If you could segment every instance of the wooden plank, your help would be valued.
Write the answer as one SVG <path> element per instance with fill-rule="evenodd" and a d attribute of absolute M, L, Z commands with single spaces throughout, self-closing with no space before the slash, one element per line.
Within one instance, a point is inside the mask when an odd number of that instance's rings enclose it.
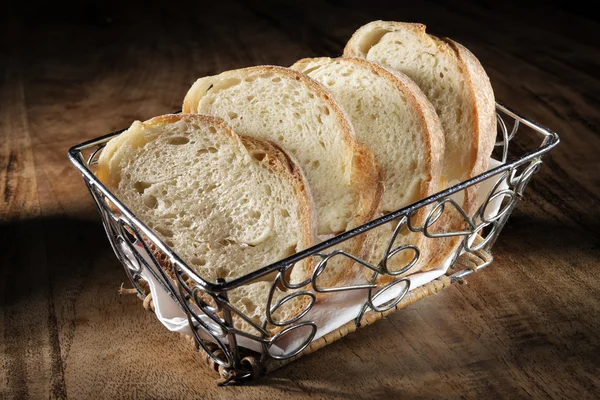
<path fill-rule="evenodd" d="M 49 394 L 60 395 L 64 389 L 55 321 L 53 317 L 45 255 L 46 245 L 43 239 L 41 216 L 37 193 L 36 168 L 32 152 L 22 79 L 18 59 L 8 58 L 0 62 L 0 177 L 0 243 L 2 243 L 0 279 L 0 350 L 1 365 L 0 374 L 0 392 L 16 398 L 35 397 L 45 397 Z M 2 33 L 7 33 L 8 27 Z"/>

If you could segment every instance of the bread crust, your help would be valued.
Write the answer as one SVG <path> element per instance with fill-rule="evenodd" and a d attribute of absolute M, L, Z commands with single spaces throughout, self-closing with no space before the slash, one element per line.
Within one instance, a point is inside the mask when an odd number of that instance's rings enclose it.
<path fill-rule="evenodd" d="M 167 114 L 154 117 L 144 122 L 136 121 L 132 124 L 132 128 L 136 124 L 142 124 L 142 126 L 155 126 L 163 124 L 174 123 L 183 120 L 195 119 L 207 124 L 213 124 L 222 128 L 227 135 L 243 146 L 239 138 L 229 127 L 224 120 L 219 118 L 205 115 L 180 113 L 181 114 Z M 109 187 L 114 187 L 118 184 L 110 174 L 108 162 L 113 158 L 127 139 L 126 131 L 108 142 L 102 152 L 98 160 L 98 167 L 95 174 L 103 183 Z"/>
<path fill-rule="evenodd" d="M 474 131 L 477 136 L 477 141 L 480 149 L 473 163 L 473 167 L 470 173 L 471 177 L 482 173 L 487 170 L 489 158 L 494 148 L 496 139 L 497 125 L 495 106 L 495 96 L 488 76 L 477 58 L 466 48 L 462 45 L 448 38 L 443 39 L 453 49 L 463 71 L 463 74 L 468 83 L 467 88 L 471 97 L 471 102 L 477 105 L 472 109 L 473 115 L 473 120 L 476 121 L 477 129 Z"/>
<path fill-rule="evenodd" d="M 434 107 L 425 95 L 412 80 L 402 73 L 397 71 L 393 71 L 379 64 L 355 57 L 345 57 L 348 61 L 370 68 L 375 73 L 385 77 L 397 87 L 409 100 L 418 117 L 421 126 L 426 128 L 426 156 L 429 167 L 429 180 L 424 182 L 420 186 L 420 199 L 426 198 L 440 190 L 445 144 L 444 132 Z M 422 233 L 409 232 L 404 242 L 418 246 L 421 252 L 420 259 L 406 274 L 425 268 L 424 261 L 429 259 L 430 246 L 425 245 Z M 416 226 L 423 224 L 427 215 L 428 210 L 424 208 L 416 211 L 413 215 L 411 221 Z M 398 279 L 394 276 L 382 275 L 378 278 L 378 282 L 386 283 Z M 392 257 L 391 265 L 387 265 L 390 270 L 395 270 L 400 266 L 394 265 Z M 406 265 L 407 259 L 395 258 L 401 265 Z M 392 248 L 399 246 L 404 243 L 396 243 Z M 392 212 L 397 210 L 383 210 L 387 212 Z M 386 241 L 391 239 L 391 235 Z"/>
<path fill-rule="evenodd" d="M 238 135 L 241 142 L 250 154 L 260 152 L 265 154 L 264 160 L 273 170 L 282 175 L 292 182 L 300 200 L 302 216 L 301 222 L 302 226 L 302 239 L 303 237 L 302 249 L 310 248 L 316 241 L 316 216 L 314 200 L 302 170 L 295 161 L 294 158 L 275 143 L 267 140 L 255 138 L 250 136 Z M 313 268 L 315 264 L 310 257 L 301 262 L 304 264 L 301 268 L 303 275 L 296 283 L 306 280 L 312 273 Z"/>
<path fill-rule="evenodd" d="M 416 112 L 421 126 L 426 127 L 426 138 L 425 142 L 426 148 L 426 157 L 429 170 L 430 179 L 424 182 L 420 187 L 420 198 L 424 198 L 434 193 L 438 190 L 442 172 L 443 157 L 445 145 L 444 133 L 440 122 L 436 112 L 433 106 L 425 95 L 412 80 L 405 75 L 397 71 L 393 71 L 379 64 L 368 61 L 363 59 L 351 57 L 345 59 L 351 62 L 371 69 L 374 73 L 385 77 L 401 91 L 409 100 L 413 108 Z M 394 210 L 383 210 L 386 211 L 396 211 Z"/>
<path fill-rule="evenodd" d="M 215 76 L 200 78 L 190 89 L 186 95 L 182 107 L 184 113 L 197 113 L 196 107 L 203 96 L 202 87 L 209 81 L 221 79 L 235 75 L 270 73 L 283 75 L 303 82 L 319 94 L 321 98 L 325 100 L 332 109 L 338 123 L 342 128 L 341 135 L 349 150 L 347 155 L 352 161 L 352 175 L 355 179 L 356 192 L 362 197 L 354 219 L 350 223 L 351 227 L 359 226 L 369 221 L 373 217 L 372 210 L 377 208 L 381 200 L 382 183 L 378 178 L 381 174 L 381 167 L 370 150 L 358 141 L 343 109 L 332 97 L 328 90 L 315 80 L 303 74 L 284 67 L 268 65 L 243 68 L 224 72 Z"/>
<path fill-rule="evenodd" d="M 378 42 L 385 33 L 402 30 L 403 29 L 412 30 L 420 34 L 425 34 L 426 26 L 419 23 L 413 23 L 389 21 L 377 20 L 365 24 L 355 31 L 345 46 L 343 53 L 343 57 L 351 57 L 366 58 L 368 49 L 363 49 L 360 45 L 365 36 L 372 36 L 373 41 L 377 41 Z"/>
<path fill-rule="evenodd" d="M 285 67 L 266 65 L 245 68 L 224 72 L 216 76 L 202 78 L 198 79 L 190 89 L 184 99 L 183 112 L 197 112 L 199 103 L 210 86 L 220 81 L 234 77 L 241 78 L 251 75 L 272 74 L 286 77 L 302 82 L 326 102 L 341 129 L 339 133 L 347 151 L 343 156 L 351 162 L 351 186 L 353 190 L 355 208 L 352 216 L 348 221 L 347 230 L 357 227 L 373 219 L 379 210 L 383 193 L 383 171 L 370 149 L 356 139 L 353 129 L 345 112 L 325 87 L 310 77 Z M 357 272 L 349 259 L 346 267 L 338 275 L 335 283 L 345 282 L 355 279 Z M 351 253 L 358 256 L 362 254 L 365 238 L 361 235 L 346 242 Z M 320 300 L 325 296 L 319 296 Z"/>
<path fill-rule="evenodd" d="M 422 24 L 387 21 L 374 21 L 359 28 L 352 36 L 346 45 L 344 51 L 344 57 L 366 57 L 368 49 L 361 48 L 362 42 L 370 37 L 379 41 L 385 33 L 406 30 L 411 30 L 436 42 L 438 50 L 443 52 L 452 58 L 458 66 L 465 81 L 470 99 L 471 109 L 474 125 L 472 130 L 473 140 L 477 145 L 470 154 L 470 163 L 467 171 L 464 171 L 466 177 L 471 177 L 486 171 L 489 158 L 494 146 L 496 135 L 496 119 L 494 94 L 488 76 L 478 60 L 467 48 L 448 38 L 441 39 L 427 33 L 426 26 Z"/>
<path fill-rule="evenodd" d="M 336 59 L 325 57 L 318 58 L 307 58 L 297 61 L 291 68 L 309 74 L 317 68 L 335 63 L 347 63 L 369 71 L 385 79 L 407 98 L 411 107 L 417 116 L 420 132 L 422 132 L 422 141 L 425 147 L 424 157 L 426 161 L 427 171 L 429 178 L 421 182 L 419 186 L 419 199 L 426 198 L 439 190 L 442 170 L 444 149 L 444 133 L 435 109 L 426 96 L 413 81 L 401 72 L 393 71 L 379 64 L 359 58 L 347 57 Z M 377 241 L 383 241 L 386 245 L 391 236 L 379 234 L 381 228 L 371 232 L 365 244 L 365 254 L 369 259 L 373 257 L 369 251 Z M 424 245 L 424 236 L 419 233 L 410 233 L 403 241 L 420 247 L 422 259 L 426 259 L 427 250 Z M 388 265 L 389 270 L 396 270 L 407 264 L 408 260 L 394 257 Z M 416 212 L 413 216 L 412 220 L 415 225 L 419 225 L 424 222 L 427 210 L 423 209 Z M 398 206 L 388 210 L 381 210 L 385 213 L 392 212 L 409 204 L 398 204 Z M 379 280 L 386 282 L 396 278 L 392 276 L 381 276 Z M 372 271 L 365 271 L 365 275 L 370 276 Z M 420 265 L 416 264 L 411 270 L 417 269 Z"/>
<path fill-rule="evenodd" d="M 496 139 L 496 119 L 494 94 L 488 77 L 477 58 L 467 49 L 458 43 L 447 38 L 441 39 L 426 33 L 426 26 L 422 24 L 385 21 L 374 21 L 359 28 L 352 36 L 345 47 L 344 52 L 344 57 L 357 57 L 366 58 L 369 48 L 378 43 L 386 33 L 395 31 L 410 30 L 433 40 L 438 44 L 437 48 L 453 59 L 456 63 L 466 84 L 473 124 L 472 134 L 473 142 L 477 145 L 472 147 L 468 168 L 464 172 L 464 177 L 469 178 L 485 172 Z M 428 269 L 436 267 L 454 251 L 463 237 L 456 237 L 429 239 L 431 252 L 424 269 Z M 466 224 L 463 217 L 457 213 L 448 212 L 434 224 L 436 232 L 443 232 L 464 230 Z M 473 186 L 464 190 L 464 200 L 462 206 L 468 216 L 473 216 L 478 207 L 477 187 Z"/>
<path fill-rule="evenodd" d="M 291 183 L 299 204 L 301 233 L 299 243 L 300 249 L 305 249 L 313 245 L 316 241 L 316 219 L 312 196 L 309 188 L 301 169 L 288 154 L 275 144 L 257 138 L 241 137 L 234 133 L 224 120 L 216 117 L 194 114 L 170 114 L 156 117 L 144 122 L 134 122 L 141 124 L 142 128 L 173 124 L 182 121 L 204 125 L 217 128 L 218 134 L 225 134 L 239 145 L 240 151 L 247 151 L 250 156 L 258 152 L 263 153 L 260 162 L 275 174 L 279 175 Z M 100 157 L 98 169 L 95 174 L 111 189 L 118 183 L 110 179 L 109 162 L 123 144 L 129 139 L 125 133 L 110 141 Z M 171 279 L 175 282 L 176 278 L 170 260 L 148 238 L 144 237 L 146 243 L 157 261 Z M 304 310 L 310 301 L 307 296 L 299 296 L 286 303 L 284 319 L 290 319 Z M 309 258 L 295 264 L 292 284 L 307 279 L 312 273 L 315 261 Z M 251 327 L 240 318 L 234 315 L 234 324 L 247 332 Z M 284 327 L 273 326 L 268 329 L 273 335 Z M 192 287 L 196 286 L 195 281 L 188 277 L 184 276 L 184 280 Z M 209 296 L 201 293 L 198 295 L 205 301 L 212 301 Z"/>

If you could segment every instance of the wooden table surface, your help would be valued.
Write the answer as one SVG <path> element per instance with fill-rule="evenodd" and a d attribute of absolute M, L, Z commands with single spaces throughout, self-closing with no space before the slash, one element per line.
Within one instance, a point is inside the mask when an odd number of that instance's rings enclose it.
<path fill-rule="evenodd" d="M 296 3 L 214 1 L 211 5 L 172 3 L 123 5 L 108 1 L 67 4 L 52 2 L 13 4 L 0 20 L 0 398 L 181 398 L 348 398 L 453 397 L 484 398 L 600 398 L 600 388 L 600 56 L 597 45 L 600 23 L 566 2 L 559 6 L 539 3 L 385 2 L 374 0 L 351 3 L 304 1 Z M 338 56 L 353 30 L 374 18 L 425 22 L 433 33 L 454 38 L 473 50 L 489 73 L 498 99 L 560 134 L 563 143 L 547 158 L 496 244 L 494 265 L 468 279 L 468 285 L 451 287 L 292 364 L 250 386 L 217 388 L 202 359 L 178 335 L 167 332 L 134 296 L 119 296 L 118 288 L 126 278 L 105 237 L 99 217 L 78 173 L 66 160 L 69 146 L 129 125 L 135 119 L 144 119 L 178 109 L 189 86 L 198 77 L 237 67 L 261 64 L 289 65 L 303 56 Z"/>

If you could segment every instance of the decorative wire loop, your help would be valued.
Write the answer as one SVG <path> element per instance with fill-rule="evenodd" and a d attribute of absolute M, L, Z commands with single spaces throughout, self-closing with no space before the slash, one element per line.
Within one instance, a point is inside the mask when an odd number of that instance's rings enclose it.
<path fill-rule="evenodd" d="M 229 302 L 223 301 L 221 300 L 220 304 L 222 308 L 229 310 L 233 315 L 234 317 L 239 318 L 243 320 L 258 332 L 263 336 L 261 337 L 268 336 L 268 331 L 262 327 L 257 324 L 253 319 L 247 316 Z M 235 332 L 243 336 L 259 341 L 263 340 L 262 338 L 249 333 L 241 331 L 233 327 L 228 328 L 228 332 Z"/>
<path fill-rule="evenodd" d="M 317 326 L 312 322 L 308 321 L 306 322 L 302 322 L 288 327 L 275 334 L 271 339 L 268 344 L 263 344 L 263 349 L 271 357 L 278 360 L 284 360 L 295 356 L 302 352 L 312 341 L 317 331 Z M 286 335 L 294 330 L 301 329 L 306 326 L 310 326 L 311 330 L 310 332 L 298 346 L 287 353 L 283 354 L 275 354 L 270 351 L 272 347 Z"/>
<path fill-rule="evenodd" d="M 458 205 L 454 199 L 447 197 L 438 203 L 437 205 L 425 221 L 423 233 L 429 238 L 453 237 L 454 236 L 465 236 L 470 234 L 475 227 L 471 219 L 467 215 L 463 209 Z M 429 228 L 432 226 L 433 222 L 431 222 L 429 216 L 434 215 L 438 207 L 442 209 L 442 213 L 446 203 L 453 206 L 455 210 L 459 212 L 462 216 L 464 220 L 469 226 L 472 229 L 468 231 L 457 231 L 451 232 L 435 233 L 429 232 Z M 435 219 L 436 221 L 439 217 Z"/>
<path fill-rule="evenodd" d="M 117 243 L 121 249 L 121 253 L 122 261 L 129 270 L 135 273 L 139 273 L 142 272 L 142 268 L 140 264 L 136 259 L 134 255 L 136 251 L 128 240 L 124 239 L 123 235 L 118 235 L 116 238 Z"/>
<path fill-rule="evenodd" d="M 487 245 L 489 241 L 493 239 L 496 233 L 499 226 L 498 222 L 486 223 L 484 222 L 476 228 L 472 234 L 468 238 L 466 242 L 465 240 L 464 247 L 465 251 L 470 253 L 478 251 L 482 249 Z M 469 245 L 470 242 L 474 242 L 475 237 L 479 235 L 484 238 L 477 244 L 473 246 Z M 493 226 L 485 237 L 481 234 L 481 230 L 489 226 Z"/>
<path fill-rule="evenodd" d="M 378 268 L 363 260 L 342 250 L 334 250 L 328 255 L 324 256 L 320 255 L 324 258 L 318 263 L 312 275 L 311 281 L 313 290 L 320 293 L 337 292 L 364 289 L 368 289 L 375 286 L 371 285 L 354 285 L 337 287 L 327 288 L 322 288 L 318 286 L 317 278 L 321 276 L 327 266 L 329 261 L 335 256 L 339 255 L 344 256 L 372 270 L 377 272 Z"/>
<path fill-rule="evenodd" d="M 394 276 L 401 274 L 409 270 L 417 261 L 420 255 L 420 251 L 415 245 L 402 245 L 392 250 L 391 249 L 396 240 L 396 239 L 400 232 L 407 222 L 409 218 L 405 216 L 398 221 L 391 238 L 388 242 L 384 255 L 379 265 L 380 273 Z M 410 262 L 399 270 L 393 272 L 388 269 L 387 264 L 390 258 L 407 249 L 411 249 L 414 253 L 413 257 Z"/>
<path fill-rule="evenodd" d="M 205 352 L 215 363 L 224 368 L 230 368 L 233 364 L 233 358 L 229 349 L 219 336 L 214 334 L 212 329 L 200 319 L 187 302 L 185 302 L 185 307 L 187 311 L 188 322 L 194 337 L 196 344 L 204 350 Z M 203 334 L 209 337 L 209 341 L 199 335 L 199 330 L 201 330 Z M 217 350 L 213 350 L 209 344 L 210 343 L 217 346 Z"/>
<path fill-rule="evenodd" d="M 483 222 L 490 223 L 499 219 L 505 215 L 510 209 L 510 207 L 515 200 L 515 193 L 510 189 L 506 189 L 498 190 L 501 185 L 509 179 L 509 172 L 507 171 L 499 177 L 487 195 L 486 199 L 480 207 L 478 213 L 478 215 Z M 503 201 L 505 197 L 509 197 L 509 202 L 494 215 L 490 217 L 488 212 L 488 207 L 492 206 L 494 201 L 500 197 L 499 201 Z"/>
<path fill-rule="evenodd" d="M 420 252 L 419 248 L 413 245 L 404 245 L 398 247 L 394 249 L 385 256 L 381 263 L 381 273 L 393 276 L 401 275 L 411 269 L 417 262 L 420 256 Z M 390 271 L 387 267 L 387 261 L 392 258 L 397 254 L 405 250 L 412 250 L 414 254 L 410 262 L 403 267 L 396 271 Z"/>
<path fill-rule="evenodd" d="M 430 226 L 436 223 L 442 215 L 444 211 L 443 203 L 441 206 L 437 206 L 430 209 L 425 220 L 421 226 L 414 226 L 412 221 L 412 217 L 417 210 L 407 217 L 406 223 L 410 231 L 415 233 L 420 232 L 424 232 L 425 226 L 428 222 Z M 431 206 L 431 205 L 426 205 L 422 208 L 425 209 Z"/>
<path fill-rule="evenodd" d="M 498 122 L 497 126 L 500 131 L 502 136 L 502 141 L 496 142 L 496 146 L 502 146 L 502 158 L 501 160 L 503 163 L 506 162 L 508 155 L 508 145 L 510 140 L 506 125 L 503 119 L 497 114 L 497 122 Z"/>
<path fill-rule="evenodd" d="M 220 302 L 217 296 L 211 293 L 205 291 L 201 288 L 197 286 L 192 288 L 192 294 L 195 305 L 201 310 L 203 314 L 211 320 L 217 327 L 212 327 L 207 323 L 204 322 L 200 316 L 195 313 L 195 318 L 205 329 L 210 331 L 212 335 L 222 338 L 226 336 L 226 334 L 230 327 L 222 319 L 217 316 L 218 309 L 209 305 L 201 296 L 205 296 L 210 297 L 217 305 Z"/>
<path fill-rule="evenodd" d="M 97 155 L 98 157 L 101 151 L 106 145 L 105 143 L 100 145 L 92 152 L 87 161 L 88 165 L 91 166 L 96 165 L 98 162 Z"/>
<path fill-rule="evenodd" d="M 180 292 L 180 298 L 185 299 L 182 303 L 186 312 L 189 324 L 197 346 L 201 347 L 204 351 L 217 365 L 227 369 L 232 367 L 233 363 L 233 357 L 230 350 L 221 338 L 223 331 L 217 331 L 202 320 L 202 319 L 194 309 L 194 305 L 190 304 L 190 299 L 186 297 L 185 293 L 190 288 L 184 288 L 186 285 L 181 276 L 176 269 L 177 285 Z M 210 338 L 208 340 L 200 335 L 199 331 Z M 216 345 L 217 349 L 212 348 Z M 194 296 L 196 301 L 196 296 Z"/>
<path fill-rule="evenodd" d="M 410 279 L 406 278 L 402 278 L 391 282 L 385 285 L 379 290 L 375 293 L 373 293 L 373 289 L 369 289 L 368 299 L 367 301 L 369 306 L 373 311 L 380 312 L 384 312 L 396 306 L 404 297 L 410 289 Z M 375 305 L 374 301 L 379 297 L 392 288 L 399 284 L 403 284 L 405 285 L 399 293 L 392 299 L 378 306 Z"/>
<path fill-rule="evenodd" d="M 309 277 L 303 281 L 296 283 L 290 283 L 287 277 L 290 276 L 291 278 L 291 271 L 295 266 L 295 264 L 289 264 L 284 266 L 282 270 L 280 270 L 282 274 L 281 275 L 280 281 L 285 288 L 290 289 L 298 289 L 310 284 L 311 277 Z M 309 262 L 308 259 L 304 259 L 298 262 Z"/>
<path fill-rule="evenodd" d="M 293 293 L 284 297 L 278 301 L 272 306 L 268 308 L 267 317 L 268 322 L 276 326 L 284 326 L 289 325 L 299 320 L 310 311 L 316 300 L 315 294 L 309 291 L 305 290 L 303 291 L 293 292 Z M 295 316 L 287 320 L 283 321 L 274 321 L 273 316 L 279 308 L 288 302 L 301 296 L 305 296 L 309 297 L 309 303 Z"/>
<path fill-rule="evenodd" d="M 489 202 L 485 204 L 484 209 L 481 215 L 482 222 L 490 223 L 494 222 L 504 217 L 512 208 L 512 206 L 516 200 L 516 197 L 513 191 L 509 189 L 505 189 L 493 194 L 489 199 Z M 495 200 L 500 199 L 499 201 L 503 201 L 508 197 L 508 202 L 494 215 L 491 217 L 485 217 L 485 212 L 488 206 Z"/>
<path fill-rule="evenodd" d="M 263 325 L 263 330 L 266 326 L 266 322 L 276 326 L 283 326 L 295 322 L 305 315 L 312 307 L 317 297 L 312 293 L 306 290 L 302 291 L 293 292 L 290 294 L 277 301 L 272 306 L 275 293 L 278 287 L 278 283 L 285 279 L 285 275 L 287 274 L 287 270 L 279 271 L 270 287 L 270 288 L 266 304 L 266 321 Z M 293 299 L 300 296 L 309 296 L 310 298 L 309 302 L 305 308 L 300 312 L 298 317 L 289 321 L 277 321 L 273 318 L 273 314 L 284 304 Z"/>
<path fill-rule="evenodd" d="M 536 159 L 523 171 L 519 177 L 516 185 L 515 192 L 520 196 L 522 196 L 526 186 L 533 175 L 533 174 L 537 172 L 541 166 L 542 162 L 540 159 Z"/>

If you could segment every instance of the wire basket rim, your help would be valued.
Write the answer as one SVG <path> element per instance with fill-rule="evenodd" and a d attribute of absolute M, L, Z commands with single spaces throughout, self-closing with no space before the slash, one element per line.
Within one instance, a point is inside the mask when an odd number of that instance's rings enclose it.
<path fill-rule="evenodd" d="M 292 265 L 303 259 L 391 221 L 403 215 L 407 215 L 415 210 L 449 196 L 487 179 L 492 176 L 499 174 L 532 160 L 545 154 L 554 148 L 560 141 L 558 134 L 512 110 L 500 102 L 496 102 L 496 109 L 515 119 L 543 136 L 544 140 L 541 146 L 524 154 L 516 159 L 502 164 L 485 172 L 390 213 L 372 220 L 360 226 L 305 249 L 285 258 L 262 267 L 235 279 L 216 283 L 207 281 L 191 268 L 149 228 L 141 221 L 93 174 L 83 156 L 81 151 L 97 146 L 101 146 L 127 129 L 123 129 L 92 139 L 71 147 L 68 151 L 68 157 L 71 162 L 82 174 L 89 184 L 96 186 L 122 213 L 121 218 L 134 225 L 146 235 L 169 257 L 171 262 L 183 271 L 205 290 L 215 293 L 225 292 L 248 283 L 288 265 Z"/>

